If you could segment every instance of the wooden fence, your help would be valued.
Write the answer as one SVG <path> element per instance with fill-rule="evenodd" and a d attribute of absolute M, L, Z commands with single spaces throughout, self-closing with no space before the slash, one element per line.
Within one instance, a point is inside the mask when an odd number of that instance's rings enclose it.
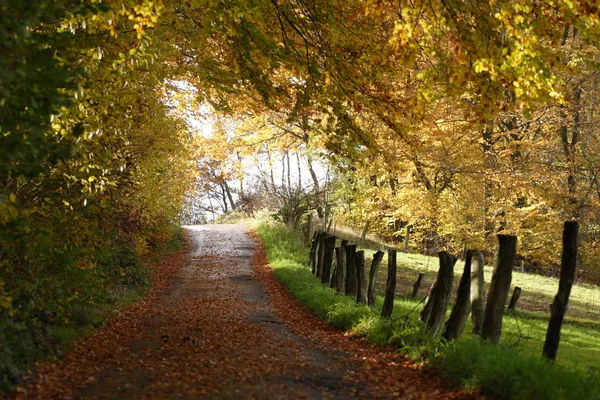
<path fill-rule="evenodd" d="M 502 330 L 502 320 L 511 285 L 512 275 L 516 252 L 517 237 L 508 235 L 497 235 L 498 248 L 487 298 L 484 298 L 484 268 L 483 253 L 471 249 L 466 252 L 464 269 L 458 287 L 456 300 L 448 318 L 444 324 L 454 283 L 454 266 L 457 261 L 455 256 L 443 251 L 439 253 L 439 268 L 436 278 L 427 295 L 419 318 L 431 335 L 436 336 L 440 334 L 447 340 L 456 340 L 462 335 L 467 319 L 471 315 L 473 332 L 480 335 L 483 339 L 495 344 L 499 342 Z M 374 306 L 377 273 L 385 255 L 384 251 L 376 251 L 367 277 L 365 251 L 357 250 L 357 246 L 343 239 L 336 248 L 337 238 L 324 231 L 316 231 L 311 236 L 308 229 L 306 238 L 310 246 L 310 264 L 313 273 L 326 285 L 355 298 L 357 302 Z M 543 351 L 543 355 L 549 359 L 555 359 L 560 337 L 561 328 L 575 274 L 577 246 L 578 223 L 573 221 L 564 222 L 563 239 L 563 252 L 559 288 L 551 309 L 551 316 Z M 381 317 L 391 318 L 396 290 L 397 268 L 397 250 L 389 249 L 387 257 L 387 279 Z M 521 292 L 521 288 L 515 287 L 508 309 L 515 309 Z M 411 295 L 416 298 L 422 283 L 423 274 L 419 274 Z"/>

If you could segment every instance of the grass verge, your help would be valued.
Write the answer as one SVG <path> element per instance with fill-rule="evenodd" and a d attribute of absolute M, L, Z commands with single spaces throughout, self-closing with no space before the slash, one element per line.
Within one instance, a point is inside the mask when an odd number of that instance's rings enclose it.
<path fill-rule="evenodd" d="M 416 318 L 421 306 L 417 300 L 400 298 L 395 301 L 393 318 L 389 320 L 380 318 L 381 300 L 372 308 L 356 304 L 355 299 L 338 293 L 322 284 L 311 272 L 308 263 L 308 251 L 302 244 L 302 236 L 297 232 L 291 231 L 281 225 L 262 221 L 255 224 L 255 228 L 265 244 L 267 255 L 277 277 L 299 301 L 319 317 L 339 328 L 364 336 L 373 343 L 394 346 L 414 360 L 419 360 L 439 370 L 441 375 L 451 381 L 469 388 L 478 388 L 485 394 L 497 399 L 600 399 L 600 372 L 592 367 L 576 368 L 550 363 L 540 357 L 534 356 L 515 346 L 492 346 L 471 335 L 467 335 L 458 342 L 449 344 L 429 336 L 422 330 Z"/>

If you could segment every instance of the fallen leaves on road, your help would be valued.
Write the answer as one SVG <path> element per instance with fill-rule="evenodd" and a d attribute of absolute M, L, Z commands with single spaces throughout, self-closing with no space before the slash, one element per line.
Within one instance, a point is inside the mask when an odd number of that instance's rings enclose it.
<path fill-rule="evenodd" d="M 160 399 L 167 398 L 253 398 L 262 399 L 285 398 L 395 398 L 418 399 L 474 399 L 476 395 L 445 387 L 437 376 L 410 363 L 391 350 L 381 350 L 367 344 L 364 340 L 347 336 L 314 317 L 297 302 L 276 279 L 266 260 L 263 246 L 254 234 L 250 240 L 242 226 L 212 226 L 187 230 L 190 244 L 188 250 L 171 257 L 160 264 L 154 276 L 153 288 L 143 300 L 122 310 L 119 315 L 95 334 L 82 340 L 61 361 L 40 363 L 36 371 L 14 395 L 17 399 L 126 398 Z"/>
<path fill-rule="evenodd" d="M 263 244 L 256 233 L 250 232 L 257 245 L 253 262 L 258 279 L 265 284 L 271 303 L 277 314 L 293 332 L 301 336 L 311 338 L 311 345 L 326 352 L 342 354 L 339 358 L 348 375 L 345 379 L 349 382 L 359 382 L 372 388 L 373 397 L 413 399 L 473 399 L 482 398 L 476 393 L 450 388 L 434 373 L 411 362 L 392 349 L 382 349 L 369 344 L 366 340 L 339 331 L 314 316 L 297 301 L 277 279 L 268 263 Z"/>

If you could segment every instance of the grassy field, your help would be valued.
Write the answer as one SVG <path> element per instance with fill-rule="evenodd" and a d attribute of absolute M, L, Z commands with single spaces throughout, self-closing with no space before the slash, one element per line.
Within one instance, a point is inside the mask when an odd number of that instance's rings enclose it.
<path fill-rule="evenodd" d="M 379 318 L 382 300 L 380 295 L 374 308 L 356 304 L 354 298 L 342 295 L 324 286 L 310 272 L 307 249 L 303 247 L 300 235 L 270 223 L 257 224 L 257 230 L 266 244 L 268 256 L 277 276 L 303 304 L 317 315 L 338 327 L 367 337 L 371 342 L 394 346 L 415 359 L 433 363 L 439 367 L 445 377 L 468 387 L 477 387 L 496 398 L 538 398 L 561 399 L 598 398 L 600 394 L 600 334 L 597 312 L 590 304 L 597 304 L 600 288 L 579 285 L 575 288 L 567 321 L 563 327 L 558 359 L 553 365 L 542 359 L 541 354 L 548 318 L 548 308 L 558 284 L 556 279 L 519 273 L 514 274 L 512 283 L 524 289 L 519 311 L 505 314 L 501 346 L 492 346 L 481 342 L 478 337 L 470 334 L 471 327 L 467 325 L 464 336 L 455 344 L 446 344 L 423 333 L 417 320 L 421 307 L 420 301 L 434 279 L 437 268 L 437 259 L 414 254 L 399 254 L 398 285 L 392 321 Z M 415 299 L 407 297 L 419 272 L 426 274 L 422 295 Z M 378 280 L 378 290 L 383 289 L 387 271 L 383 265 Z M 456 268 L 455 287 L 462 271 L 462 266 L 460 261 Z M 369 266 L 373 250 L 365 249 Z M 491 268 L 486 270 L 486 279 L 491 278 Z M 379 247 L 377 243 L 368 247 Z"/>

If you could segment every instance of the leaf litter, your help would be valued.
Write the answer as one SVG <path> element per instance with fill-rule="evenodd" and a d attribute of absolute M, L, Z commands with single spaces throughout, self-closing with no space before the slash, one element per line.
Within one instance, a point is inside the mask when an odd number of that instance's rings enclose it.
<path fill-rule="evenodd" d="M 156 267 L 151 291 L 144 299 L 121 310 L 117 316 L 94 334 L 81 340 L 60 360 L 42 362 L 15 392 L 12 398 L 21 399 L 133 398 L 140 399 L 193 398 L 224 399 L 251 398 L 259 399 L 324 398 L 480 399 L 478 394 L 449 387 L 434 373 L 411 363 L 392 349 L 378 348 L 337 330 L 315 317 L 296 300 L 276 278 L 267 261 L 263 245 L 253 232 L 247 233 L 243 224 L 187 228 L 188 245 L 185 250 L 167 258 Z"/>

